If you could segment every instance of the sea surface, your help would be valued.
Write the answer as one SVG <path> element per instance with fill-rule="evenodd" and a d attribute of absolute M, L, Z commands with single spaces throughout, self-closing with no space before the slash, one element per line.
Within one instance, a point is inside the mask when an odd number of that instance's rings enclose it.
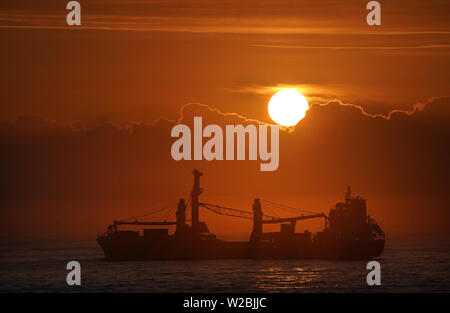
<path fill-rule="evenodd" d="M 85 242 L 56 242 L 52 241 L 28 243 L 0 244 L 0 292 L 222 292 L 226 293 L 233 292 L 450 292 L 450 238 L 435 237 L 426 239 L 396 239 L 388 240 L 383 255 L 376 259 L 381 265 L 381 286 L 369 287 L 366 282 L 367 268 L 367 261 L 353 261 L 341 262 L 314 260 L 262 260 L 172 261 L 122 262 L 108 262 L 103 259 L 103 253 L 94 240 Z M 81 263 L 81 286 L 69 287 L 66 283 L 66 263 L 74 260 Z"/>

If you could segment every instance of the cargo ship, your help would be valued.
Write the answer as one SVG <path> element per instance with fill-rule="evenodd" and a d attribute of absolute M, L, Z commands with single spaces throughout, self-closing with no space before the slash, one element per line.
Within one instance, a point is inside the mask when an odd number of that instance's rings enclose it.
<path fill-rule="evenodd" d="M 193 170 L 194 182 L 189 201 L 182 199 L 178 201 L 175 221 L 142 221 L 116 220 L 110 225 L 105 233 L 96 239 L 103 250 L 106 260 L 113 261 L 153 260 L 232 259 L 252 258 L 257 259 L 317 259 L 340 260 L 361 260 L 372 259 L 381 255 L 385 244 L 385 233 L 372 217 L 367 215 L 366 200 L 359 196 L 353 196 L 349 185 L 345 194 L 344 202 L 338 202 L 327 214 L 314 212 L 288 217 L 271 216 L 264 213 L 262 200 L 254 199 L 251 212 L 199 201 L 202 189 L 200 185 L 201 171 Z M 253 228 L 248 241 L 227 241 L 218 239 L 199 218 L 200 208 L 222 215 L 253 220 Z M 324 219 L 324 229 L 316 234 L 306 231 L 299 233 L 295 231 L 296 223 L 308 219 Z M 267 224 L 280 224 L 280 232 L 264 232 L 262 227 Z M 138 230 L 124 230 L 119 228 L 126 225 L 145 227 L 142 232 Z M 175 231 L 170 235 L 168 226 L 175 226 Z M 189 221 L 186 217 L 189 209 L 191 214 Z"/>

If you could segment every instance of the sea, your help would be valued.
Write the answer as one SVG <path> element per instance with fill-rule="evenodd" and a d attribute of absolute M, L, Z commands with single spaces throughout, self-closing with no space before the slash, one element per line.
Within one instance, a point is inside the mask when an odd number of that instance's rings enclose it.
<path fill-rule="evenodd" d="M 62 292 L 77 292 L 100 293 L 118 292 L 173 293 L 201 293 L 206 292 L 229 293 L 259 293 L 263 292 L 280 293 L 292 293 L 395 292 L 450 292 L 450 240 L 446 237 L 410 238 L 387 239 L 385 250 L 381 256 L 375 259 L 381 266 L 381 286 L 371 286 L 367 284 L 366 277 L 369 272 L 366 261 L 283 260 L 251 260 L 175 261 L 109 262 L 104 260 L 102 251 L 94 239 L 86 241 L 55 241 L 0 243 L 0 292 L 31 292 L 35 293 Z M 67 286 L 66 277 L 69 272 L 65 267 L 69 261 L 78 261 L 81 266 L 81 286 Z"/>

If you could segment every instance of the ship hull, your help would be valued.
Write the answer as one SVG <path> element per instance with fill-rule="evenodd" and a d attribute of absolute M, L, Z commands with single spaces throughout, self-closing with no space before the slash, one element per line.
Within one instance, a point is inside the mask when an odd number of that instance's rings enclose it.
<path fill-rule="evenodd" d="M 199 240 L 195 241 L 189 240 L 179 240 L 172 238 L 158 242 L 146 240 L 142 237 L 131 240 L 127 239 L 123 240 L 100 237 L 97 240 L 104 252 L 105 260 L 116 261 L 158 260 L 192 260 L 197 259 L 201 260 L 216 259 L 237 259 L 249 257 L 249 242 L 232 242 L 217 240 Z"/>
<path fill-rule="evenodd" d="M 223 259 L 313 259 L 340 260 L 359 260 L 372 259 L 380 255 L 384 248 L 384 240 L 372 240 L 364 242 L 338 242 L 304 243 L 300 245 L 292 245 L 288 243 L 257 243 L 245 241 L 199 240 L 186 240 L 173 238 L 157 241 L 147 240 L 143 237 L 129 238 L 119 238 L 99 237 L 97 240 L 104 252 L 106 261 L 134 261 L 157 260 L 200 260 Z"/>

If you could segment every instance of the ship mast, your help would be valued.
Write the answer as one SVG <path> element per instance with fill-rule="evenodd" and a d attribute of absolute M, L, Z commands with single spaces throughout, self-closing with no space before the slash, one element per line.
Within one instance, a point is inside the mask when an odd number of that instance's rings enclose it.
<path fill-rule="evenodd" d="M 348 203 L 350 202 L 352 198 L 351 187 L 350 185 L 347 185 L 347 190 L 344 194 L 345 202 L 346 204 L 350 204 Z"/>
<path fill-rule="evenodd" d="M 194 232 L 199 232 L 199 196 L 202 192 L 202 189 L 200 187 L 200 178 L 203 174 L 198 170 L 194 169 L 193 173 L 194 177 L 194 181 L 193 188 L 191 194 L 192 203 L 191 218 L 192 228 Z"/>

